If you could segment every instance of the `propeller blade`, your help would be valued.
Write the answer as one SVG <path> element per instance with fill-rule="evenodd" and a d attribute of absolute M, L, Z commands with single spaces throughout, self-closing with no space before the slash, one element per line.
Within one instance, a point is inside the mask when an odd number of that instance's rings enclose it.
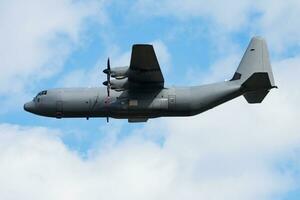
<path fill-rule="evenodd" d="M 106 68 L 107 76 L 107 94 L 109 98 L 110 95 L 110 83 L 111 71 L 110 64 L 110 60 L 108 57 L 107 64 L 107 70 Z"/>
<path fill-rule="evenodd" d="M 110 60 L 108 57 L 107 63 L 107 67 L 103 72 L 107 74 L 107 81 L 103 82 L 103 84 L 107 86 L 107 98 L 109 101 L 110 93 L 110 89 L 111 85 L 110 81 L 111 75 Z M 109 123 L 109 116 L 106 117 L 107 123 Z"/>
<path fill-rule="evenodd" d="M 110 87 L 111 86 L 107 85 L 107 90 L 108 98 L 110 95 Z"/>
<path fill-rule="evenodd" d="M 107 68 L 110 74 L 110 58 L 108 58 L 107 63 Z"/>

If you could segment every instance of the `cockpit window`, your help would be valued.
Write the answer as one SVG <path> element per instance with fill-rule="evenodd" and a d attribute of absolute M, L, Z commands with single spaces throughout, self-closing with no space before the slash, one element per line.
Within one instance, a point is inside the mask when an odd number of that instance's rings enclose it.
<path fill-rule="evenodd" d="M 37 97 L 34 97 L 33 101 L 36 101 L 38 98 L 38 102 L 39 102 L 39 98 L 38 97 L 40 96 L 47 95 L 47 90 L 45 90 L 40 92 L 35 96 Z"/>
<path fill-rule="evenodd" d="M 46 89 L 45 91 L 42 91 L 38 93 L 38 97 L 40 95 L 46 95 L 47 93 Z"/>

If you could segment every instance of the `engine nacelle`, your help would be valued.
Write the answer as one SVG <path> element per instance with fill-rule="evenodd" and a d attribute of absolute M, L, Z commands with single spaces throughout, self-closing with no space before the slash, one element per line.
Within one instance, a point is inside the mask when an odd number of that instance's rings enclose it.
<path fill-rule="evenodd" d="M 127 88 L 128 84 L 128 80 L 127 78 L 123 78 L 123 79 L 120 80 L 119 78 L 119 80 L 115 79 L 110 81 L 110 88 L 116 91 L 123 91 L 127 89 L 128 87 Z M 104 84 L 103 85 L 107 86 L 108 82 L 106 81 L 102 83 Z"/>
<path fill-rule="evenodd" d="M 119 67 L 111 68 L 111 77 L 118 79 L 118 80 L 123 79 L 128 77 L 128 73 L 129 67 L 127 66 L 123 67 Z M 107 74 L 108 72 L 108 71 L 106 68 L 103 72 Z"/>

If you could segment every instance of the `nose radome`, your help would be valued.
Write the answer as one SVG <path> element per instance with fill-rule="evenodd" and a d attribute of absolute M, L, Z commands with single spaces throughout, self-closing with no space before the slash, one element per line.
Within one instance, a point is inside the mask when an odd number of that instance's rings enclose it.
<path fill-rule="evenodd" d="M 29 112 L 33 112 L 35 106 L 33 102 L 31 101 L 32 102 L 28 102 L 24 104 L 24 110 Z"/>

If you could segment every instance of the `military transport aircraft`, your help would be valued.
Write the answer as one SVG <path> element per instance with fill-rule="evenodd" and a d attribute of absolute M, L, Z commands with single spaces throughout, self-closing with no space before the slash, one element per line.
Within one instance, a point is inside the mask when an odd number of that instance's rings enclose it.
<path fill-rule="evenodd" d="M 270 90 L 277 87 L 275 86 L 266 43 L 264 39 L 260 37 L 253 37 L 234 75 L 231 80 L 207 85 L 187 87 L 165 87 L 164 80 L 159 64 L 152 45 L 144 44 L 139 44 L 133 45 L 131 59 L 129 67 L 123 67 L 111 68 L 109 58 L 107 62 L 107 67 L 103 72 L 107 75 L 107 79 L 103 84 L 107 87 L 83 88 L 72 88 L 50 89 L 39 92 L 35 98 L 23 106 L 25 110 L 32 113 L 43 116 L 59 118 L 76 118 L 83 117 L 88 119 L 91 117 L 106 117 L 108 122 L 109 117 L 120 119 L 128 119 L 128 122 L 145 122 L 151 118 L 163 117 L 186 116 L 196 115 L 210 109 L 239 96 L 243 95 L 249 103 L 261 103 Z"/>

